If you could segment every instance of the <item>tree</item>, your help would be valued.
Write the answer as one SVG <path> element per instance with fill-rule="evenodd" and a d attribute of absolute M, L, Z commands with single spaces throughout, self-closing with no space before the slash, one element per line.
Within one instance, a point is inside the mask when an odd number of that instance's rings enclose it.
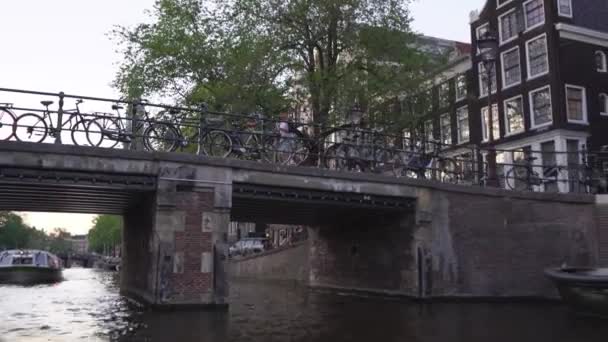
<path fill-rule="evenodd" d="M 25 248 L 27 247 L 30 237 L 28 232 L 28 228 L 25 224 L 20 216 L 11 212 L 0 212 L 0 249 L 4 248 L 8 249 Z"/>
<path fill-rule="evenodd" d="M 69 254 L 72 250 L 72 246 L 69 240 L 72 235 L 63 228 L 59 228 L 57 227 L 49 234 L 50 240 L 49 250 L 54 253 L 61 254 Z"/>
<path fill-rule="evenodd" d="M 170 96 L 180 103 L 193 104 L 205 101 L 217 109 L 239 111 L 261 110 L 272 115 L 290 105 L 298 93 L 309 105 L 315 123 L 324 124 L 340 121 L 354 103 L 360 103 L 372 120 L 385 110 L 387 100 L 417 91 L 421 81 L 436 62 L 417 48 L 417 36 L 410 30 L 409 0 L 157 0 L 151 15 L 151 23 L 141 24 L 132 29 L 120 28 L 114 32 L 124 52 L 124 59 L 114 84 L 125 94 L 132 97 L 155 94 Z"/>
<path fill-rule="evenodd" d="M 123 225 L 121 217 L 112 215 L 99 215 L 93 219 L 93 228 L 90 229 L 88 235 L 89 246 L 90 250 L 100 253 L 106 253 L 120 244 L 122 240 L 122 229 Z"/>

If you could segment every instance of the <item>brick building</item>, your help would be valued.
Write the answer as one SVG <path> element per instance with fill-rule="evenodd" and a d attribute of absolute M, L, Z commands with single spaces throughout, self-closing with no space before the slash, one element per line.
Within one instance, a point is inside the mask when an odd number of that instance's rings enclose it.
<path fill-rule="evenodd" d="M 454 156 L 471 158 L 472 146 L 488 147 L 493 145 L 498 151 L 499 174 L 504 174 L 515 164 L 522 161 L 531 154 L 538 158 L 535 162 L 540 170 L 553 165 L 569 165 L 582 162 L 581 150 L 598 150 L 608 143 L 608 19 L 608 0 L 488 0 L 482 10 L 471 13 L 471 45 L 467 56 L 455 56 L 433 81 L 431 86 L 423 96 L 432 98 L 431 104 L 422 109 L 423 122 L 403 133 L 410 136 L 415 132 L 418 137 L 456 146 L 445 153 Z M 494 141 L 489 141 L 488 78 L 476 42 L 489 30 L 496 33 L 499 42 L 497 58 L 490 76 Z M 552 184 L 553 188 L 543 185 L 540 191 L 577 191 L 568 178 L 576 175 L 564 173 L 565 181 Z M 401 103 L 402 111 L 420 116 L 421 107 L 418 99 L 407 98 Z"/>

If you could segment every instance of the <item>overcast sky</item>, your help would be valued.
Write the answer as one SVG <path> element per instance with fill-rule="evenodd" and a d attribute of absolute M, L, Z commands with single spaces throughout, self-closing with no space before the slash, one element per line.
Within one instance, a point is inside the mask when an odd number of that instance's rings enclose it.
<path fill-rule="evenodd" d="M 116 53 L 114 44 L 107 35 L 115 25 L 134 25 L 146 19 L 144 9 L 150 9 L 155 0 L 0 0 L 0 40 L 2 44 L 0 56 L 0 88 L 16 88 L 54 92 L 63 91 L 67 93 L 103 97 L 118 97 L 117 92 L 109 86 L 115 74 L 120 56 Z M 421 34 L 469 42 L 469 14 L 471 10 L 480 9 L 486 0 L 417 0 L 411 8 L 414 19 L 413 28 Z M 90 227 L 93 216 L 39 213 L 28 213 L 25 220 L 36 227 L 50 230 L 55 227 L 64 227 L 73 233 L 86 233 Z M 37 103 L 38 99 L 26 99 L 10 94 L 0 92 L 0 102 Z"/>

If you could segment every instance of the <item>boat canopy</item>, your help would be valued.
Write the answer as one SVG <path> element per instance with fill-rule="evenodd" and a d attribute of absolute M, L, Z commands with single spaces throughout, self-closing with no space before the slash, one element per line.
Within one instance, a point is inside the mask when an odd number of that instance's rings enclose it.
<path fill-rule="evenodd" d="M 59 258 L 48 252 L 40 250 L 8 250 L 0 252 L 0 267 L 6 267 L 15 265 L 26 266 L 51 267 L 59 267 L 61 263 Z"/>

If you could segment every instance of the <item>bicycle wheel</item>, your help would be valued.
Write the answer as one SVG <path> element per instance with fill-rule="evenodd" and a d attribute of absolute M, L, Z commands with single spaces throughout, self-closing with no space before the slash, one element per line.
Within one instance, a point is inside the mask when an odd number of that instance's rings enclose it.
<path fill-rule="evenodd" d="M 346 169 L 347 165 L 347 152 L 345 147 L 341 144 L 334 144 L 327 148 L 324 154 L 324 163 L 325 167 L 331 170 L 342 170 Z"/>
<path fill-rule="evenodd" d="M 267 163 L 274 163 L 278 162 L 278 157 L 275 144 L 275 136 L 263 136 L 262 133 L 251 133 L 245 140 L 244 146 L 245 152 L 241 154 L 241 158 L 252 160 L 259 161 Z"/>
<path fill-rule="evenodd" d="M 0 140 L 9 140 L 13 136 L 15 117 L 9 110 L 2 108 L 0 110 Z"/>
<path fill-rule="evenodd" d="M 48 128 L 47 124 L 42 117 L 32 113 L 27 113 L 20 116 L 15 121 L 13 128 L 13 134 L 18 141 L 24 142 L 28 142 L 39 143 L 44 141 L 47 136 L 48 132 Z"/>
<path fill-rule="evenodd" d="M 450 183 L 454 184 L 458 183 L 458 179 L 459 179 L 457 171 L 457 166 L 455 162 L 451 159 L 441 159 L 439 162 L 440 181 L 446 183 Z"/>
<path fill-rule="evenodd" d="M 201 141 L 203 152 L 205 155 L 213 157 L 226 158 L 232 151 L 232 141 L 229 135 L 222 131 L 218 130 L 213 130 L 208 132 L 202 137 Z"/>
<path fill-rule="evenodd" d="M 178 132 L 173 126 L 163 123 L 157 122 L 159 123 L 152 123 L 145 128 L 143 135 L 144 145 L 149 151 L 160 152 L 172 152 L 176 150 L 178 146 L 180 134 Z"/>
<path fill-rule="evenodd" d="M 525 191 L 529 189 L 529 186 L 527 176 L 528 171 L 526 167 L 522 166 L 515 165 L 506 173 L 506 183 L 508 187 L 512 190 L 519 191 Z"/>
<path fill-rule="evenodd" d="M 119 141 L 119 137 L 122 133 L 119 124 L 115 118 L 107 117 L 99 117 L 89 121 L 89 124 L 98 126 L 101 135 L 100 138 L 97 134 L 93 134 L 89 137 L 87 134 L 88 143 L 89 141 L 90 146 L 94 146 L 105 148 L 115 148 Z M 96 129 L 90 128 L 92 129 L 87 128 L 87 131 L 93 131 Z M 95 144 L 99 139 L 99 144 L 95 145 Z"/>
<path fill-rule="evenodd" d="M 98 123 L 93 120 L 86 120 L 86 119 L 78 122 L 72 127 L 71 132 L 71 137 L 72 141 L 75 145 L 82 146 L 86 146 L 99 147 L 103 139 L 101 128 Z"/>

